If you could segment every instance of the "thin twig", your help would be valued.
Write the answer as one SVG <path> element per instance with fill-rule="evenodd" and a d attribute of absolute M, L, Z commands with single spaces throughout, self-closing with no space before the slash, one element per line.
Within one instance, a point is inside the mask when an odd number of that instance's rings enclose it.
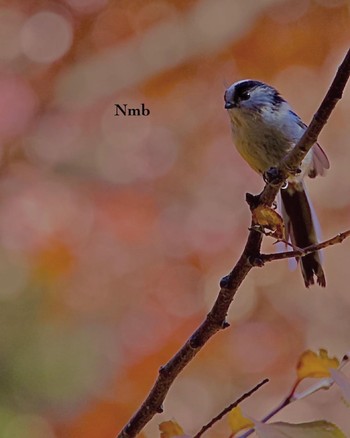
<path fill-rule="evenodd" d="M 224 416 L 246 399 L 248 398 L 260 388 L 268 382 L 270 380 L 266 378 L 249 391 L 248 392 L 244 394 L 235 401 L 228 406 L 226 407 L 216 416 L 208 423 L 202 427 L 200 431 L 196 434 L 195 434 L 193 438 L 199 438 L 209 429 L 216 423 Z"/>
<path fill-rule="evenodd" d="M 340 233 L 332 238 L 320 243 L 311 245 L 302 249 L 284 252 L 269 254 L 261 254 L 260 258 L 263 263 L 295 257 L 303 257 L 309 254 L 323 249 L 330 246 L 343 242 L 346 238 L 350 236 L 350 230 Z"/>
<path fill-rule="evenodd" d="M 230 273 L 220 281 L 221 288 L 215 303 L 204 321 L 168 363 L 160 369 L 157 379 L 145 400 L 119 434 L 117 438 L 130 438 L 135 437 L 156 413 L 163 412 L 162 404 L 174 380 L 183 369 L 194 357 L 214 334 L 227 327 L 226 316 L 229 308 L 239 287 L 249 272 L 255 266 L 250 261 L 259 258 L 262 239 L 261 233 L 251 229 L 242 255 Z M 309 126 L 298 143 L 277 168 L 284 180 L 289 176 L 291 170 L 296 169 L 316 141 L 319 134 L 326 123 L 336 103 L 341 97 L 342 93 L 350 74 L 350 49 L 340 66 L 328 92 Z M 260 196 L 259 204 L 271 206 L 283 182 L 277 185 L 267 184 Z"/>

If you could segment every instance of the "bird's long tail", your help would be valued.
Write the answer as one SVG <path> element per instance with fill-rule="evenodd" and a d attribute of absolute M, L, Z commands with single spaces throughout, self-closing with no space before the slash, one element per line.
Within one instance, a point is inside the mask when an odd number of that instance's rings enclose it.
<path fill-rule="evenodd" d="M 292 244 L 300 248 L 304 248 L 317 243 L 317 238 L 313 216 L 316 217 L 313 212 L 302 182 L 290 182 L 287 188 L 281 190 L 282 206 L 282 213 L 286 228 L 287 236 L 291 239 Z M 302 273 L 306 287 L 314 284 L 314 276 L 316 276 L 317 283 L 324 288 L 326 284 L 325 275 L 321 265 L 320 255 L 317 251 L 302 257 L 300 261 Z"/>

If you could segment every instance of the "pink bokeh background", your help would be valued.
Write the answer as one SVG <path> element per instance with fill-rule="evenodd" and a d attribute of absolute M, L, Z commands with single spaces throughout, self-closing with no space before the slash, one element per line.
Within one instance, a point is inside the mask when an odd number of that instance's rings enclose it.
<path fill-rule="evenodd" d="M 161 366 L 174 354 L 205 316 L 217 296 L 219 279 L 229 272 L 243 248 L 251 216 L 244 200 L 245 192 L 259 193 L 264 182 L 241 160 L 232 143 L 228 118 L 223 107 L 224 87 L 247 76 L 275 85 L 305 122 L 309 121 L 324 95 L 348 47 L 350 36 L 349 3 L 345 0 L 260 1 L 216 0 L 127 0 L 68 0 L 62 1 L 14 0 L 0 3 L 0 282 L 1 363 L 0 436 L 22 438 L 113 438 L 143 400 Z M 286 262 L 277 262 L 251 272 L 237 294 L 228 316 L 231 328 L 215 337 L 177 379 L 164 404 L 164 413 L 151 420 L 143 432 L 144 437 L 158 436 L 158 422 L 175 418 L 191 435 L 223 408 L 264 377 L 272 381 L 244 404 L 245 412 L 256 419 L 264 415 L 284 397 L 294 380 L 296 361 L 303 350 L 323 348 L 340 357 L 349 350 L 350 302 L 348 282 L 349 242 L 345 242 L 324 252 L 327 288 L 305 290 L 299 271 L 290 272 Z M 326 239 L 350 227 L 349 128 L 350 92 L 349 86 L 319 139 L 332 164 L 326 177 L 307 182 Z M 288 407 L 277 416 L 279 420 L 298 422 L 325 419 L 335 422 L 350 436 L 350 421 L 339 390 L 333 388 Z M 115 103 L 138 106 L 142 103 L 151 110 L 148 117 L 115 117 Z M 228 424 L 224 420 L 207 436 L 229 436 Z M 265 239 L 264 251 L 274 251 L 273 239 Z"/>

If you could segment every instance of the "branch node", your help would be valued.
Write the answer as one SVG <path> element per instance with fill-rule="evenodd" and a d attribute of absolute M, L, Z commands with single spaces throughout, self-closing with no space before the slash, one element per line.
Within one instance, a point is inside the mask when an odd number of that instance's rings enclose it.
<path fill-rule="evenodd" d="M 222 329 L 226 329 L 226 328 L 230 327 L 230 323 L 225 320 L 222 324 Z"/>
<path fill-rule="evenodd" d="M 260 195 L 253 195 L 249 193 L 246 193 L 246 198 L 245 196 L 246 201 L 249 206 L 251 211 L 255 209 L 260 203 Z"/>
<path fill-rule="evenodd" d="M 160 373 L 158 374 L 165 375 L 167 371 L 166 372 L 166 367 L 167 366 L 163 365 L 161 367 L 160 365 L 158 372 Z"/>
<path fill-rule="evenodd" d="M 203 344 L 201 340 L 199 339 L 194 338 L 192 335 L 188 342 L 188 345 L 191 350 L 195 351 L 199 349 Z"/>
<path fill-rule="evenodd" d="M 219 285 L 221 289 L 229 289 L 230 281 L 230 274 L 229 274 L 225 276 L 220 280 L 220 281 Z"/>
<path fill-rule="evenodd" d="M 256 256 L 250 256 L 248 259 L 249 263 L 254 267 L 263 267 L 265 263 L 263 259 L 260 255 Z"/>
<path fill-rule="evenodd" d="M 273 186 L 278 186 L 284 182 L 285 178 L 281 171 L 281 170 L 276 167 L 271 167 L 266 171 L 264 172 L 263 176 L 264 182 Z"/>
<path fill-rule="evenodd" d="M 164 412 L 163 405 L 160 405 L 156 410 L 156 412 L 160 414 Z"/>

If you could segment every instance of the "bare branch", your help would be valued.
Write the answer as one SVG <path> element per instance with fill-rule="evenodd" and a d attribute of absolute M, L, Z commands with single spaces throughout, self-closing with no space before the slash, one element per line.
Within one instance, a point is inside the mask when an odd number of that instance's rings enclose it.
<path fill-rule="evenodd" d="M 290 251 L 271 254 L 261 254 L 260 258 L 263 263 L 295 257 L 303 257 L 309 254 L 323 249 L 330 246 L 343 242 L 346 238 L 350 236 L 350 230 L 340 233 L 332 238 L 325 241 L 317 244 L 311 245 L 302 249 Z"/>
<path fill-rule="evenodd" d="M 119 434 L 117 438 L 130 438 L 135 437 L 156 413 L 162 412 L 162 404 L 174 380 L 182 370 L 194 357 L 211 337 L 220 330 L 228 327 L 226 316 L 231 303 L 240 285 L 254 265 L 251 261 L 259 259 L 262 240 L 262 234 L 254 230 L 250 230 L 242 255 L 230 273 L 221 280 L 219 294 L 212 308 L 204 321 L 169 362 L 160 369 L 158 377 L 147 397 L 141 406 Z M 296 169 L 316 140 L 320 132 L 327 121 L 336 103 L 341 98 L 342 93 L 350 74 L 350 50 L 349 50 L 337 73 L 329 90 L 308 128 L 294 149 L 286 156 L 277 169 L 281 176 L 279 184 L 267 184 L 259 197 L 259 203 L 271 206 L 284 181 L 294 169 Z"/>
<path fill-rule="evenodd" d="M 248 398 L 259 389 L 268 382 L 270 380 L 266 378 L 255 386 L 251 390 L 244 394 L 235 401 L 225 408 L 216 416 L 208 423 L 202 427 L 202 429 L 196 434 L 195 434 L 193 438 L 199 438 L 209 429 L 224 416 L 246 399 Z"/>

